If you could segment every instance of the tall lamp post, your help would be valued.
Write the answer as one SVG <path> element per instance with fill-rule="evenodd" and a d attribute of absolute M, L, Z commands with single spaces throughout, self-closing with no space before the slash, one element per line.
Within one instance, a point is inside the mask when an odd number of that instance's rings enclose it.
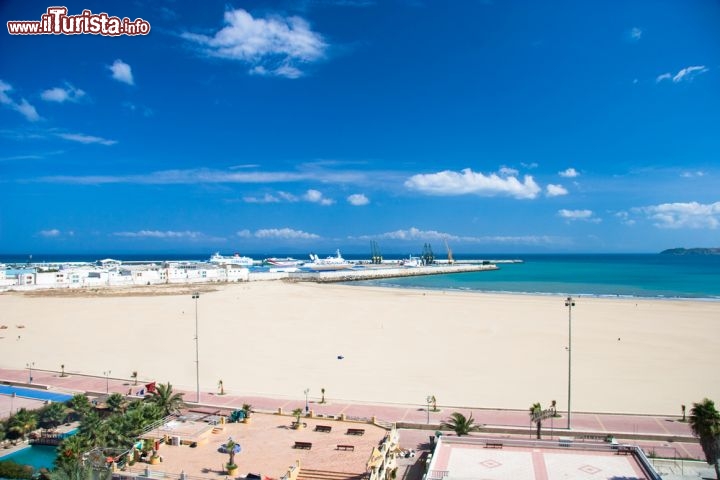
<path fill-rule="evenodd" d="M 306 403 L 305 401 L 305 410 L 307 414 L 309 411 L 308 396 L 309 392 L 309 388 L 306 388 L 304 391 Z"/>
<path fill-rule="evenodd" d="M 568 431 L 571 427 L 571 368 L 572 348 L 571 344 L 572 340 L 572 330 L 571 326 L 572 314 L 572 309 L 575 305 L 575 303 L 571 296 L 568 296 L 565 302 L 565 306 L 568 307 L 568 401 L 567 424 Z"/>
<path fill-rule="evenodd" d="M 106 393 L 109 393 L 109 376 L 111 373 L 111 371 L 109 370 L 103 372 L 106 378 Z"/>
<path fill-rule="evenodd" d="M 195 301 L 195 333 L 196 367 L 196 402 L 199 403 L 200 401 L 200 395 L 199 372 L 199 347 L 198 324 L 198 306 L 199 292 L 194 292 L 192 297 Z"/>
<path fill-rule="evenodd" d="M 430 395 L 426 397 L 427 409 L 427 424 L 429 424 L 430 420 L 430 405 L 432 402 L 434 397 L 431 395 Z"/>
<path fill-rule="evenodd" d="M 33 381 L 33 377 L 32 370 L 35 364 L 34 362 L 30 362 L 26 364 L 26 365 L 29 370 L 29 382 L 27 383 L 32 383 Z"/>

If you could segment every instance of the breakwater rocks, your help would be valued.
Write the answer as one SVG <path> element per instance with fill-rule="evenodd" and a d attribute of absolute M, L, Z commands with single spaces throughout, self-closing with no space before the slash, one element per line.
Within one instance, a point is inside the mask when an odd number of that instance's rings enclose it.
<path fill-rule="evenodd" d="M 380 279 L 426 275 L 449 274 L 497 270 L 498 266 L 494 265 L 453 264 L 455 265 L 434 265 L 415 267 L 401 267 L 367 266 L 361 269 L 343 270 L 320 272 L 294 272 L 288 274 L 287 279 L 291 281 L 306 281 L 324 283 Z"/>

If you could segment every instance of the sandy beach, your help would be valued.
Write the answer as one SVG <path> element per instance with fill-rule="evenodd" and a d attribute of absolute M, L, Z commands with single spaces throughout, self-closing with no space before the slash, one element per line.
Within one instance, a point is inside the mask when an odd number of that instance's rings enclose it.
<path fill-rule="evenodd" d="M 318 398 L 323 387 L 329 401 L 337 399 L 424 405 L 426 396 L 434 394 L 440 406 L 466 406 L 523 409 L 538 401 L 545 405 L 556 399 L 559 410 L 567 409 L 568 355 L 568 311 L 562 297 L 409 290 L 278 282 L 201 286 L 198 305 L 201 390 L 215 391 L 221 378 L 227 391 L 239 394 L 259 394 L 304 400 L 303 390 L 310 388 L 310 399 Z M 0 367 L 21 368 L 34 361 L 35 368 L 74 372 L 128 378 L 137 370 L 140 380 L 169 381 L 180 388 L 195 390 L 195 304 L 186 285 L 172 289 L 142 289 L 123 294 L 38 292 L 0 294 L 1 323 L 9 327 L 0 331 Z M 572 411 L 680 414 L 680 406 L 708 397 L 720 401 L 720 371 L 716 357 L 720 344 L 720 302 L 624 299 L 577 298 L 572 318 Z"/>

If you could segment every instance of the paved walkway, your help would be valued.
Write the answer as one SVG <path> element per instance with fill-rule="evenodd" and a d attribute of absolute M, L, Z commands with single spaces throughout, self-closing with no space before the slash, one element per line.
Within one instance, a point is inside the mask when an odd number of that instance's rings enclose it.
<path fill-rule="evenodd" d="M 425 405 L 402 405 L 339 401 L 328 398 L 326 403 L 319 403 L 320 398 L 311 398 L 308 405 L 315 415 L 339 415 L 344 413 L 346 417 L 368 418 L 375 417 L 379 420 L 397 424 L 403 431 L 403 437 L 411 444 L 403 443 L 411 449 L 425 444 L 438 427 L 451 413 L 458 411 L 466 415 L 472 414 L 477 423 L 485 426 L 483 434 L 529 436 L 534 426 L 530 424 L 528 412 L 524 410 L 499 410 L 475 408 L 458 408 L 439 406 L 437 412 L 428 412 Z M 647 415 L 634 415 L 595 413 L 573 413 L 571 417 L 571 429 L 574 436 L 583 433 L 598 435 L 614 434 L 618 439 L 638 444 L 662 457 L 704 458 L 699 444 L 693 437 L 688 424 L 680 421 L 680 417 Z M 61 377 L 59 372 L 32 369 L 32 383 L 37 386 L 44 386 L 74 392 L 137 394 L 144 386 L 143 382 L 134 383 L 131 379 L 97 377 L 76 374 Z M 201 391 L 199 404 L 225 409 L 239 408 L 245 403 L 252 405 L 253 409 L 260 412 L 276 412 L 281 408 L 286 414 L 297 408 L 305 408 L 305 399 L 274 398 L 233 394 L 220 395 L 216 392 Z M 6 418 L 10 412 L 10 402 L 14 402 L 13 408 L 40 406 L 42 402 L 9 397 L 0 395 L 0 418 Z M 542 431 L 546 437 L 568 435 L 566 417 L 545 420 Z M 30 375 L 28 370 L 0 369 L 0 382 L 28 384 Z M 185 401 L 191 405 L 197 402 L 196 392 L 177 390 L 183 393 Z"/>

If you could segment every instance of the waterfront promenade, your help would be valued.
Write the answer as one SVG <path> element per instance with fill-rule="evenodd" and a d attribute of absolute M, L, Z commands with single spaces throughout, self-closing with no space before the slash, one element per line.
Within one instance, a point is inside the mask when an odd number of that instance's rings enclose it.
<path fill-rule="evenodd" d="M 438 411 L 427 411 L 427 404 L 409 405 L 368 403 L 357 401 L 341 401 L 333 399 L 329 391 L 325 403 L 320 403 L 320 392 L 312 391 L 308 398 L 308 406 L 315 416 L 345 415 L 349 419 L 370 419 L 374 417 L 381 422 L 396 423 L 401 432 L 401 446 L 410 449 L 427 448 L 429 439 L 448 416 L 455 411 L 468 415 L 472 414 L 476 423 L 483 426 L 482 435 L 529 438 L 534 435 L 534 425 L 530 424 L 528 412 L 524 410 L 507 410 L 438 405 Z M 584 441 L 583 437 L 602 437 L 613 434 L 619 442 L 638 444 L 651 456 L 671 458 L 703 459 L 702 449 L 692 434 L 688 424 L 679 417 L 651 415 L 600 414 L 584 412 L 571 412 L 571 431 L 567 430 L 567 419 L 561 410 L 562 417 L 543 422 L 543 438 L 556 438 L 560 436 L 574 436 L 576 441 Z M 99 396 L 112 392 L 137 395 L 150 380 L 165 383 L 162 379 L 140 379 L 137 384 L 131 379 L 82 375 L 75 373 L 62 377 L 59 372 L 32 369 L 32 386 L 74 393 L 86 392 Z M 217 391 L 201 391 L 199 405 L 194 391 L 175 389 L 184 394 L 185 401 L 192 407 L 197 405 L 222 410 L 241 408 L 244 403 L 250 404 L 257 413 L 277 413 L 279 409 L 288 414 L 295 408 L 305 408 L 305 399 L 301 392 L 296 398 L 265 397 L 238 393 L 230 385 L 226 385 L 224 396 Z M 6 418 L 12 409 L 42 407 L 43 401 L 0 395 L 0 418 Z M 22 385 L 29 385 L 29 370 L 0 369 L 0 382 Z"/>

